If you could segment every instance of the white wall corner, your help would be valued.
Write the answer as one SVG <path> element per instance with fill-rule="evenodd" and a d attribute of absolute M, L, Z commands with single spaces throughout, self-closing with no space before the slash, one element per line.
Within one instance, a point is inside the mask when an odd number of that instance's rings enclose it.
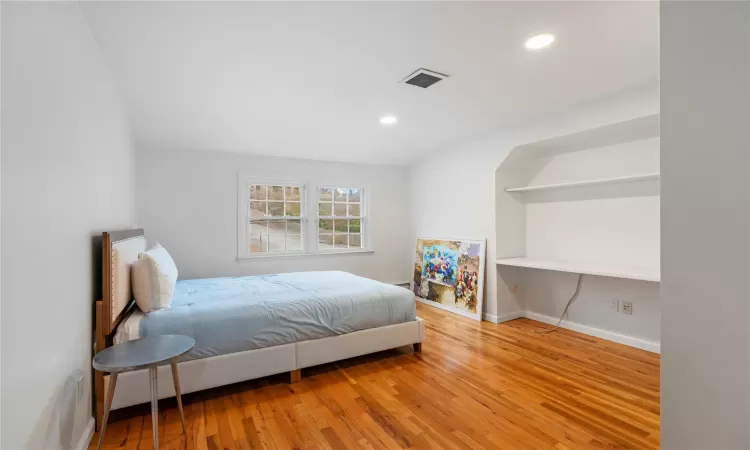
<path fill-rule="evenodd" d="M 488 321 L 494 323 L 501 323 L 512 320 L 520 318 L 525 317 L 524 311 L 519 311 L 500 315 L 496 315 L 487 313 L 483 313 L 483 320 Z"/>

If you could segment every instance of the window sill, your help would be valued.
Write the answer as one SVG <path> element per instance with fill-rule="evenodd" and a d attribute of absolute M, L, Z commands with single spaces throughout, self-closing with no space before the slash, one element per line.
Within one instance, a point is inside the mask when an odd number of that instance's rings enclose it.
<path fill-rule="evenodd" d="M 329 257 L 342 256 L 365 255 L 370 255 L 375 253 L 375 250 L 365 249 L 360 250 L 350 250 L 330 251 L 306 253 L 284 254 L 261 254 L 250 256 L 237 257 L 236 260 L 239 263 L 243 263 L 261 260 L 278 259 L 302 259 L 314 257 Z"/>

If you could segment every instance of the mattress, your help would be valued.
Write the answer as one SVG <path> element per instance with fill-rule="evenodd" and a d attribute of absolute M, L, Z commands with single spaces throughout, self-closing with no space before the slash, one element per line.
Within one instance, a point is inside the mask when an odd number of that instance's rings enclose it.
<path fill-rule="evenodd" d="M 152 335 L 175 334 L 189 335 L 196 340 L 196 346 L 183 360 L 195 359 L 339 335 L 366 329 L 408 322 L 416 320 L 415 300 L 412 293 L 407 289 L 356 276 L 345 272 L 328 271 L 324 272 L 306 272 L 247 277 L 183 280 L 177 282 L 175 294 L 169 309 L 144 313 L 137 311 L 129 316 L 118 328 L 114 338 L 116 343 Z"/>
<path fill-rule="evenodd" d="M 113 339 L 113 344 L 118 344 L 140 338 L 140 322 L 144 316 L 144 314 L 141 310 L 137 308 L 127 316 L 118 326 Z"/>

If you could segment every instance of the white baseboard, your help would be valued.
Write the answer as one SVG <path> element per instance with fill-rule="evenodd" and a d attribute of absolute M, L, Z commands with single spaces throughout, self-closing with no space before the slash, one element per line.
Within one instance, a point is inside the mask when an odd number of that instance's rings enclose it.
<path fill-rule="evenodd" d="M 90 417 L 85 429 L 75 448 L 77 450 L 85 450 L 88 448 L 94 433 L 95 421 L 93 417 Z"/>
<path fill-rule="evenodd" d="M 560 324 L 560 327 L 603 339 L 641 349 L 655 353 L 660 353 L 660 342 L 651 341 L 598 328 L 573 322 L 564 319 Z M 529 311 L 524 311 L 523 317 L 545 323 L 555 325 L 560 318 L 557 318 Z"/>
<path fill-rule="evenodd" d="M 656 341 L 651 341 L 598 328 L 573 322 L 564 319 L 560 324 L 560 327 L 603 339 L 660 354 L 660 342 Z M 558 318 L 553 317 L 529 311 L 519 311 L 499 316 L 486 313 L 482 315 L 483 320 L 495 323 L 501 323 L 520 318 L 525 318 L 553 325 L 557 324 Z"/>
<path fill-rule="evenodd" d="M 487 313 L 483 313 L 482 318 L 487 321 L 494 323 L 501 323 L 523 317 L 525 317 L 523 311 L 519 311 L 517 312 L 511 313 L 500 316 L 494 315 Z"/>

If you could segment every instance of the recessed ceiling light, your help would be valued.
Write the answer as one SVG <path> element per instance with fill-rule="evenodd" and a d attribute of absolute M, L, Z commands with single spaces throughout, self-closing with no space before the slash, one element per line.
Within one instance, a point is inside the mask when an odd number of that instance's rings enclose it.
<path fill-rule="evenodd" d="M 392 116 L 388 115 L 390 116 L 384 116 L 380 118 L 380 123 L 383 125 L 395 125 L 398 121 L 396 117 Z"/>
<path fill-rule="evenodd" d="M 541 49 L 547 47 L 552 44 L 555 40 L 555 36 L 551 34 L 542 34 L 531 37 L 525 43 L 525 47 L 530 50 L 536 50 Z"/>

